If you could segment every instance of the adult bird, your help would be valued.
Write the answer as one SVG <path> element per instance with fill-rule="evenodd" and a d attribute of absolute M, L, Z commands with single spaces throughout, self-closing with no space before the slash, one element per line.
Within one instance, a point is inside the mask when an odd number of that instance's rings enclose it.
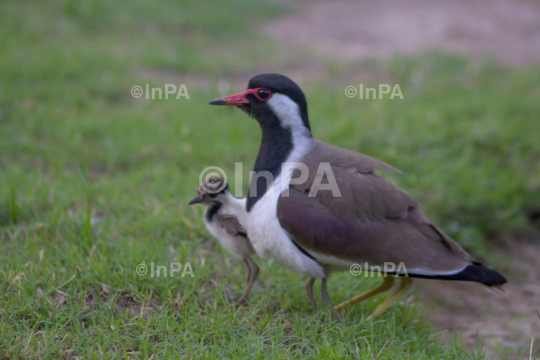
<path fill-rule="evenodd" d="M 311 286 L 316 278 L 322 278 L 322 297 L 336 316 L 341 318 L 326 292 L 326 282 L 330 271 L 346 269 L 357 263 L 383 268 L 386 264 L 403 265 L 408 276 L 401 276 L 400 288 L 374 311 L 374 316 L 378 315 L 396 301 L 412 284 L 411 277 L 445 280 L 475 281 L 490 286 L 500 286 L 507 281 L 497 272 L 470 261 L 467 253 L 419 210 L 419 203 L 405 192 L 375 174 L 376 169 L 398 172 L 395 168 L 381 161 L 365 155 L 326 144 L 313 138 L 310 126 L 306 99 L 298 85 L 285 76 L 277 74 L 260 74 L 250 80 L 246 91 L 210 101 L 211 105 L 231 105 L 239 107 L 258 122 L 262 131 L 262 138 L 247 199 L 245 225 L 254 248 L 259 256 L 277 260 L 297 272 L 311 277 L 305 288 L 310 301 L 316 310 Z M 385 276 L 382 285 L 338 306 L 339 311 L 346 305 L 360 301 L 391 288 L 394 282 L 394 276 Z M 396 270 L 388 274 L 401 275 Z"/>
<path fill-rule="evenodd" d="M 238 301 L 241 305 L 246 302 L 253 284 L 256 280 L 259 272 L 259 268 L 250 256 L 254 251 L 247 234 L 242 224 L 246 215 L 245 207 L 246 199 L 237 199 L 230 193 L 228 184 L 223 178 L 215 176 L 201 183 L 197 191 L 198 195 L 188 203 L 189 205 L 200 204 L 207 206 L 204 216 L 204 222 L 206 227 L 209 231 L 220 243 L 224 248 L 237 257 L 243 259 L 246 266 L 247 274 L 247 283 L 243 294 Z"/>

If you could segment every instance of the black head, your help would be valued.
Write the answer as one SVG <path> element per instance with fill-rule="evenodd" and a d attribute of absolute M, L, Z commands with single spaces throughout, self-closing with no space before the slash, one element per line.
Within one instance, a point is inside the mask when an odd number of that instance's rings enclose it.
<path fill-rule="evenodd" d="M 247 90 L 242 93 L 213 100 L 209 104 L 216 105 L 230 105 L 237 106 L 257 120 L 263 128 L 272 128 L 278 126 L 283 125 L 282 113 L 286 113 L 290 110 L 294 112 L 297 106 L 303 125 L 310 131 L 310 126 L 308 118 L 307 103 L 304 94 L 298 85 L 286 76 L 278 74 L 261 74 L 252 78 L 249 82 Z"/>

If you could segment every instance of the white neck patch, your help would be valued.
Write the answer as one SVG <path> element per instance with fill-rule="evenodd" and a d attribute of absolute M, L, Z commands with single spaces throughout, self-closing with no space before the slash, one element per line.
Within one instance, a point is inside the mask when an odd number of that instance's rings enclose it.
<path fill-rule="evenodd" d="M 282 94 L 274 94 L 267 102 L 267 104 L 280 121 L 282 127 L 289 129 L 293 134 L 293 138 L 307 137 L 311 138 L 311 135 L 309 131 L 305 126 L 303 122 L 298 104 L 287 96 Z"/>
<path fill-rule="evenodd" d="M 312 143 L 313 138 L 309 130 L 305 126 L 303 122 L 298 104 L 288 97 L 288 96 L 280 94 L 274 94 L 267 102 L 272 112 L 276 115 L 280 122 L 281 126 L 291 131 L 292 134 L 293 150 L 286 161 L 289 162 L 295 162 L 302 158 L 306 154 Z"/>

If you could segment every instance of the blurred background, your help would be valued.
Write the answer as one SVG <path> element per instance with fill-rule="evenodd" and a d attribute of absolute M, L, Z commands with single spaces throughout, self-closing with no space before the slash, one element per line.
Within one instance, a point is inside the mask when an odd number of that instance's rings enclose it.
<path fill-rule="evenodd" d="M 172 310 L 210 306 L 192 320 L 220 311 L 214 299 L 240 289 L 244 276 L 236 261 L 211 240 L 202 223 L 202 209 L 188 208 L 187 203 L 195 194 L 201 170 L 212 165 L 225 169 L 234 188 L 234 162 L 242 162 L 246 183 L 261 139 L 258 125 L 238 110 L 206 106 L 210 99 L 244 90 L 251 76 L 265 72 L 283 73 L 296 81 L 306 93 L 314 136 L 325 142 L 376 157 L 404 171 L 401 175 L 381 174 L 420 200 L 426 213 L 476 259 L 506 274 L 510 281 L 507 297 L 497 297 L 478 286 L 420 281 L 407 303 L 419 312 L 402 323 L 427 322 L 423 331 L 436 341 L 437 354 L 455 354 L 455 346 L 477 350 L 478 333 L 488 353 L 528 356 L 532 337 L 540 334 L 538 303 L 540 296 L 540 91 L 540 2 L 531 0 L 423 1 L 247 1 L 171 0 L 123 2 L 112 0 L 9 1 L 0 2 L 0 353 L 7 357 L 78 356 L 111 349 L 131 357 L 146 356 L 149 349 L 168 351 L 162 339 L 148 337 L 145 325 L 159 335 Z M 280 268 L 264 266 L 260 284 L 252 297 L 266 308 L 310 316 L 299 279 Z M 141 278 L 132 271 L 141 261 L 163 263 L 173 260 L 192 262 L 197 277 L 180 280 Z M 381 84 L 399 85 L 404 98 L 363 99 L 345 96 L 346 86 L 377 86 Z M 190 98 L 152 99 L 131 96 L 131 88 L 165 88 L 165 84 L 184 85 Z M 346 274 L 337 276 L 329 291 L 337 303 L 377 282 L 356 286 Z M 199 338 L 215 327 L 213 318 L 179 348 L 197 352 Z M 133 330 L 118 330 L 124 313 L 140 315 Z M 239 348 L 259 341 L 248 337 L 237 340 Z M 211 344 L 231 342 L 217 332 Z M 351 340 L 342 347 L 358 354 L 358 347 Z M 401 351 L 398 344 L 385 345 L 386 351 Z M 276 355 L 289 346 L 278 343 Z"/>

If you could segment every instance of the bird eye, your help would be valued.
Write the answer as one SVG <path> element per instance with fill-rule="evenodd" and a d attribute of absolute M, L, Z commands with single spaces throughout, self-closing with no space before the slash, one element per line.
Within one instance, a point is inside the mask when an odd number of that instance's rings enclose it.
<path fill-rule="evenodd" d="M 265 101 L 269 99 L 271 95 L 271 93 L 269 90 L 265 89 L 259 89 L 257 93 L 257 96 L 261 101 Z"/>

